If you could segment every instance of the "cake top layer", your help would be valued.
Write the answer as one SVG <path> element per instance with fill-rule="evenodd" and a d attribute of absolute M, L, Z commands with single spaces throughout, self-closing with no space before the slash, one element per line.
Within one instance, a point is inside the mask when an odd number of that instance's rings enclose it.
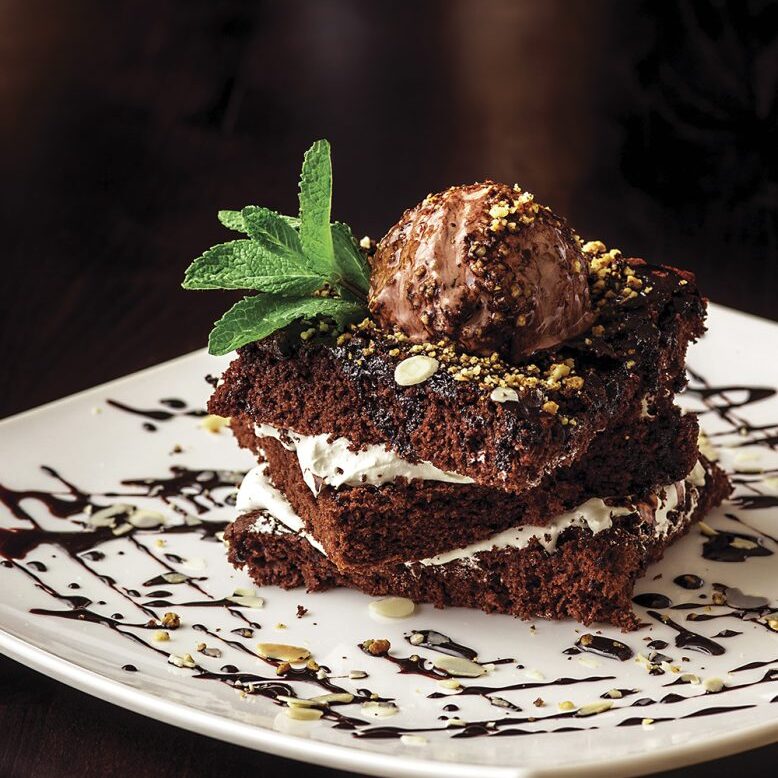
<path fill-rule="evenodd" d="M 651 266 L 638 259 L 624 259 L 595 245 L 589 284 L 597 321 L 587 332 L 557 348 L 540 352 L 514 365 L 496 356 L 471 355 L 449 341 L 415 344 L 400 332 L 385 330 L 367 320 L 338 335 L 301 325 L 242 348 L 211 399 L 209 411 L 226 416 L 237 416 L 307 435 L 327 433 L 350 440 L 356 447 L 384 443 L 406 459 L 431 461 L 438 468 L 474 478 L 475 483 L 520 492 L 536 484 L 545 474 L 582 456 L 595 434 L 634 409 L 646 394 L 668 396 L 683 385 L 685 352 L 688 342 L 703 332 L 704 304 L 689 274 L 671 268 Z M 403 364 L 420 357 L 433 369 L 416 374 L 415 381 L 404 381 Z"/>

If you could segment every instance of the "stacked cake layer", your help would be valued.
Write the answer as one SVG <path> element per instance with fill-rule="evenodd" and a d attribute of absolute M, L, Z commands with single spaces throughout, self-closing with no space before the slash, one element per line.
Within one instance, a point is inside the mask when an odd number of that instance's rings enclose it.
<path fill-rule="evenodd" d="M 248 474 L 238 496 L 239 517 L 226 532 L 232 564 L 246 568 L 257 583 L 321 589 L 341 585 L 443 605 L 461 605 L 517 615 L 610 622 L 629 629 L 637 623 L 629 604 L 635 579 L 730 490 L 725 476 L 697 452 L 697 420 L 674 407 L 673 396 L 684 384 L 686 347 L 703 332 L 704 304 L 689 273 L 623 258 L 596 246 L 590 251 L 589 290 L 596 315 L 583 332 L 559 345 L 508 361 L 498 354 L 474 354 L 445 338 L 416 344 L 399 331 L 368 320 L 335 337 L 295 328 L 242 348 L 210 400 L 210 412 L 230 417 L 238 443 L 256 453 L 260 465 Z"/>

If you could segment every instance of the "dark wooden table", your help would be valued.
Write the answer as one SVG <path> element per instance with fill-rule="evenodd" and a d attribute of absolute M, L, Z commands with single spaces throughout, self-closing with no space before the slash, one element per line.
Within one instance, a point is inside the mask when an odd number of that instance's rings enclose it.
<path fill-rule="evenodd" d="M 667 261 L 693 268 L 711 299 L 764 316 L 777 317 L 778 125 L 776 36 L 778 7 L 772 2 L 642 4 L 633 0 L 494 0 L 278 2 L 119 0 L 4 0 L 0 49 L 0 234 L 4 253 L 0 289 L 0 417 L 11 414 L 197 348 L 228 301 L 228 295 L 183 293 L 178 287 L 184 267 L 200 250 L 226 237 L 215 218 L 216 209 L 256 202 L 288 213 L 296 208 L 296 175 L 303 150 L 315 137 L 328 137 L 334 146 L 335 214 L 359 232 L 378 236 L 425 193 L 482 177 L 519 182 L 572 221 L 579 232 L 653 261 Z M 329 776 L 337 773 L 250 752 L 150 722 L 0 659 L 0 775 L 150 775 L 201 776 L 243 768 L 265 775 Z M 776 763 L 774 747 L 683 771 L 684 776 L 723 776 L 735 769 L 763 774 Z"/>

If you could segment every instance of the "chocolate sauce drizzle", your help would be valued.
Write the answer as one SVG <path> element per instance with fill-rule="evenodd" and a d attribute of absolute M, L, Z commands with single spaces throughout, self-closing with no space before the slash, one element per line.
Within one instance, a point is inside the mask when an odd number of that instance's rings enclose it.
<path fill-rule="evenodd" d="M 632 600 L 637 605 L 648 608 L 667 608 L 671 606 L 672 602 L 670 598 L 663 594 L 651 592 L 646 592 L 634 596 Z"/>
<path fill-rule="evenodd" d="M 731 428 L 745 438 L 736 447 L 748 445 L 762 445 L 775 449 L 778 444 L 778 422 L 760 425 L 753 425 L 736 411 L 747 406 L 774 397 L 778 392 L 775 388 L 738 385 L 712 386 L 698 373 L 687 367 L 687 371 L 694 383 L 687 386 L 686 393 L 699 398 L 706 409 L 703 413 L 714 413 L 729 424 Z M 745 394 L 739 401 L 731 399 L 727 396 L 736 393 Z M 727 431 L 721 433 L 714 433 L 713 437 L 731 433 Z"/>
<path fill-rule="evenodd" d="M 160 404 L 172 410 L 154 409 L 142 409 L 134 408 L 123 403 L 112 399 L 105 400 L 108 405 L 120 411 L 142 417 L 153 422 L 167 422 L 177 417 L 203 417 L 207 415 L 207 411 L 200 409 L 187 409 L 187 405 L 184 401 L 179 399 L 171 398 L 160 400 Z M 156 431 L 156 426 L 147 421 L 143 426 L 146 431 Z"/>
<path fill-rule="evenodd" d="M 405 635 L 405 639 L 410 643 L 412 635 L 421 635 L 423 639 L 419 642 L 411 642 L 414 646 L 426 648 L 445 654 L 453 656 L 460 656 L 470 660 L 475 660 L 478 654 L 475 650 L 454 641 L 447 636 L 434 630 L 425 629 L 414 631 Z"/>
<path fill-rule="evenodd" d="M 711 655 L 720 655 L 726 652 L 725 648 L 711 639 L 691 631 L 671 619 L 666 615 L 661 614 L 653 610 L 649 610 L 648 615 L 673 629 L 677 632 L 675 639 L 675 645 L 679 648 L 684 648 L 706 654 Z"/>
<path fill-rule="evenodd" d="M 634 656 L 632 649 L 624 643 L 620 641 L 600 635 L 593 635 L 588 633 L 581 636 L 576 643 L 576 647 L 583 651 L 593 653 L 597 655 L 622 661 L 626 661 Z"/>
<path fill-rule="evenodd" d="M 674 578 L 674 583 L 683 588 L 689 590 L 696 590 L 701 589 L 704 585 L 704 580 L 700 577 L 691 573 L 685 573 L 687 574 L 682 574 Z"/>

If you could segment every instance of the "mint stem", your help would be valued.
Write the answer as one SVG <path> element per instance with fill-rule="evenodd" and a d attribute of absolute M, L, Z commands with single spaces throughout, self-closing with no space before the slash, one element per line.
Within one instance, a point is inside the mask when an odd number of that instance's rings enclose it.
<path fill-rule="evenodd" d="M 338 286 L 342 287 L 355 297 L 358 301 L 366 307 L 367 303 L 367 296 L 362 290 L 355 286 L 348 280 L 342 277 L 339 277 L 336 282 Z"/>

